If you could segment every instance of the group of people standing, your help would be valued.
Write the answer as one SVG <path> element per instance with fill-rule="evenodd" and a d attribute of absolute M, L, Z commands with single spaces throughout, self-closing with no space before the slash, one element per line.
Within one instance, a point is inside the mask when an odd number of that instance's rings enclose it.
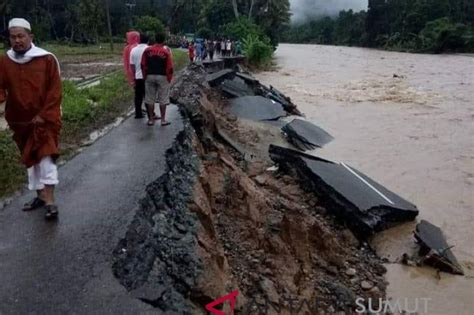
<path fill-rule="evenodd" d="M 133 31 L 127 33 L 127 45 L 124 51 L 124 65 L 130 85 L 134 87 L 135 93 L 135 118 L 140 119 L 144 118 L 142 111 L 142 103 L 145 102 L 146 111 L 148 119 L 147 126 L 153 126 L 156 120 L 161 120 L 161 125 L 164 126 L 171 124 L 166 119 L 166 109 L 169 102 L 170 84 L 172 80 L 174 71 L 172 53 L 169 47 L 164 44 L 166 37 L 164 33 L 160 32 L 156 33 L 154 44 L 150 45 L 149 37 L 144 33 L 140 33 Z M 160 112 L 160 116 L 155 115 L 155 103 L 159 103 Z"/>
<path fill-rule="evenodd" d="M 242 53 L 241 45 L 239 41 L 234 41 L 222 39 L 223 40 L 198 40 L 194 42 L 189 43 L 188 48 L 188 55 L 191 63 L 195 61 L 203 61 L 208 58 L 212 61 L 214 60 L 214 56 L 223 57 L 229 57 L 239 55 Z"/>

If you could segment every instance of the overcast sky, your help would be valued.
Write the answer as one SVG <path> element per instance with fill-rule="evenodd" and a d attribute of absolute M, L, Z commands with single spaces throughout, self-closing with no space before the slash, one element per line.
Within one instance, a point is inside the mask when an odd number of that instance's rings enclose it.
<path fill-rule="evenodd" d="M 368 0 L 290 0 L 291 8 L 293 15 L 292 20 L 295 22 L 299 22 L 303 20 L 308 17 L 319 16 L 334 15 L 338 14 L 339 11 L 344 10 L 352 9 L 357 12 L 361 10 L 366 10 L 368 5 Z"/>

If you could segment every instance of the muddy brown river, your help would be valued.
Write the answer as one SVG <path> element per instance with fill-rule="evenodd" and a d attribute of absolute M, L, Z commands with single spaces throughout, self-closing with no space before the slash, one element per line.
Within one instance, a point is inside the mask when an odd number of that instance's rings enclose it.
<path fill-rule="evenodd" d="M 420 211 L 418 220 L 425 219 L 442 228 L 458 259 L 463 265 L 467 276 L 454 276 L 425 267 L 421 268 L 403 266 L 396 262 L 403 253 L 415 250 L 412 232 L 416 223 L 406 224 L 378 235 L 371 241 L 379 254 L 389 259 L 387 278 L 389 282 L 388 295 L 394 301 L 406 299 L 412 311 L 418 299 L 428 299 L 428 309 L 420 302 L 418 314 L 474 314 L 474 85 L 474 55 L 427 55 L 390 52 L 357 48 L 310 45 L 294 45 L 282 44 L 276 52 L 277 70 L 258 74 L 262 82 L 273 85 L 292 98 L 309 120 L 321 126 L 333 135 L 336 140 L 323 149 L 312 153 L 329 159 L 345 162 L 355 167 L 417 205 Z"/>

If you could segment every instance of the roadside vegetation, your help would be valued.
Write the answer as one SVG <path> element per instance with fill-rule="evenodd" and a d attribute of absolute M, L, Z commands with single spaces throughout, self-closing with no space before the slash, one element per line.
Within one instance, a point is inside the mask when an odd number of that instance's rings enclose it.
<path fill-rule="evenodd" d="M 45 49 L 55 54 L 61 63 L 91 62 L 93 62 L 115 60 L 121 62 L 122 51 L 124 44 L 115 44 L 113 52 L 111 51 L 109 46 L 105 44 L 84 45 L 78 44 L 70 44 L 66 45 L 61 43 L 49 42 L 41 45 L 40 47 Z"/>
<path fill-rule="evenodd" d="M 249 66 L 254 69 L 263 70 L 268 69 L 271 65 L 274 49 L 275 49 L 270 38 L 261 28 L 261 27 L 244 17 L 239 18 L 239 19 L 224 26 L 223 31 L 224 37 L 238 40 L 242 43 L 244 55 Z"/>

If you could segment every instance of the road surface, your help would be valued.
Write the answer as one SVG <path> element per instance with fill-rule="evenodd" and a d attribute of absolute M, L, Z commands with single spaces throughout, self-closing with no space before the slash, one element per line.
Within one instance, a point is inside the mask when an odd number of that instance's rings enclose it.
<path fill-rule="evenodd" d="M 60 169 L 60 184 L 57 189 L 56 200 L 60 210 L 59 221 L 54 223 L 43 220 L 44 211 L 25 213 L 20 210 L 24 203 L 34 196 L 29 191 L 16 199 L 0 213 L 0 314 L 51 313 L 140 313 L 154 311 L 151 307 L 131 297 L 112 275 L 112 252 L 121 237 L 125 235 L 126 229 L 134 214 L 138 200 L 144 195 L 146 185 L 158 178 L 164 171 L 166 150 L 171 146 L 176 135 L 184 127 L 176 106 L 170 106 L 169 113 L 170 126 L 162 127 L 158 124 L 153 127 L 146 127 L 146 120 L 129 119 L 82 152 Z"/>

